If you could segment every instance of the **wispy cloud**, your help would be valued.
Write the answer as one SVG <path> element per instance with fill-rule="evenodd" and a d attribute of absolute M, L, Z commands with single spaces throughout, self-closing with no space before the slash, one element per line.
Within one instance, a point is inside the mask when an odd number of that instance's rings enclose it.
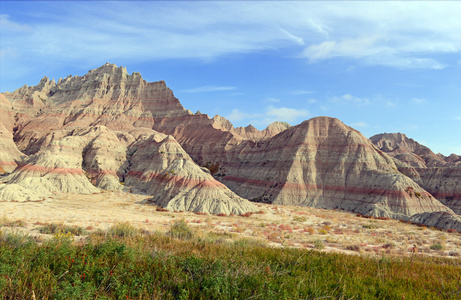
<path fill-rule="evenodd" d="M 254 114 L 243 112 L 237 109 L 233 109 L 229 115 L 224 116 L 232 122 L 244 122 L 248 124 L 252 124 L 261 127 L 265 127 L 271 123 L 277 121 L 281 121 L 291 123 L 295 123 L 307 119 L 310 115 L 309 111 L 303 109 L 299 109 L 284 107 L 275 107 L 270 105 L 265 108 L 264 113 L 256 113 Z"/>
<path fill-rule="evenodd" d="M 460 52 L 461 6 L 455 2 L 423 2 L 416 4 L 409 2 L 318 2 L 314 1 L 302 2 L 209 2 L 193 3 L 175 2 L 165 3 L 151 2 L 127 3 L 117 1 L 108 6 L 106 2 L 91 2 L 83 4 L 78 2 L 61 3 L 57 2 L 30 4 L 29 11 L 31 18 L 17 20 L 5 14 L 0 17 L 2 40 L 2 48 L 11 47 L 19 56 L 43 63 L 69 61 L 76 64 L 105 60 L 112 57 L 143 61 L 173 58 L 193 58 L 208 59 L 233 53 L 244 53 L 279 50 L 297 46 L 302 56 L 314 62 L 340 57 L 344 57 L 370 65 L 382 65 L 399 68 L 426 68 L 439 69 L 446 66 L 436 58 L 438 54 Z"/>
<path fill-rule="evenodd" d="M 305 95 L 314 93 L 313 91 L 307 90 L 294 90 L 290 92 L 290 94 L 295 95 Z"/>
<path fill-rule="evenodd" d="M 298 109 L 283 107 L 278 108 L 271 106 L 269 106 L 266 111 L 266 116 L 273 117 L 274 121 L 279 121 L 292 122 L 299 118 L 306 118 L 309 116 L 309 112 L 307 110 L 303 109 Z"/>
<path fill-rule="evenodd" d="M 426 99 L 418 98 L 414 98 L 410 100 L 412 101 L 411 102 L 415 104 L 422 104 L 427 102 L 427 100 Z"/>
<path fill-rule="evenodd" d="M 237 89 L 235 88 L 237 87 L 227 86 L 219 86 L 207 85 L 209 86 L 205 86 L 188 89 L 181 90 L 180 92 L 187 93 L 197 93 L 212 92 L 229 91 Z"/>
<path fill-rule="evenodd" d="M 280 99 L 276 98 L 269 98 L 265 100 L 268 102 L 272 102 L 276 103 L 280 102 Z"/>
<path fill-rule="evenodd" d="M 251 119 L 258 118 L 262 117 L 262 114 L 252 114 L 244 112 L 241 111 L 237 109 L 233 109 L 229 115 L 225 116 L 225 118 L 226 118 L 232 122 L 239 122 L 245 120 Z"/>
<path fill-rule="evenodd" d="M 288 38 L 292 40 L 296 43 L 300 45 L 304 45 L 304 41 L 302 37 L 296 36 L 282 28 L 279 29 L 288 37 Z"/>
<path fill-rule="evenodd" d="M 457 116 L 456 115 L 455 120 L 457 120 L 461 121 L 461 116 Z"/>
<path fill-rule="evenodd" d="M 368 124 L 364 122 L 360 121 L 361 122 L 356 122 L 351 124 L 351 127 L 355 128 L 359 128 L 368 127 Z"/>
<path fill-rule="evenodd" d="M 370 99 L 366 98 L 362 98 L 354 96 L 353 96 L 350 94 L 345 94 L 339 97 L 334 97 L 330 99 L 334 102 L 340 102 L 344 103 L 353 104 L 360 106 L 365 105 L 370 105 L 371 103 Z"/>
<path fill-rule="evenodd" d="M 31 32 L 32 30 L 31 26 L 25 24 L 21 24 L 17 22 L 14 22 L 10 20 L 10 16 L 6 14 L 1 14 L 0 17 L 0 28 L 2 28 L 2 31 L 15 32 Z"/>

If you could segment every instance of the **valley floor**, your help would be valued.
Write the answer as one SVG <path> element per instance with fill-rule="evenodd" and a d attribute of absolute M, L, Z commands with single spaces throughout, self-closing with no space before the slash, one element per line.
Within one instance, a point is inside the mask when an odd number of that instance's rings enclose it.
<path fill-rule="evenodd" d="M 39 241 L 46 241 L 52 235 L 40 233 L 40 228 L 46 225 L 60 224 L 84 229 L 88 232 L 107 229 L 119 223 L 128 223 L 137 228 L 150 231 L 167 232 L 175 221 L 183 219 L 199 234 L 216 233 L 220 234 L 230 241 L 243 237 L 254 239 L 273 247 L 288 247 L 314 249 L 325 252 L 337 252 L 358 255 L 385 256 L 436 256 L 453 258 L 461 255 L 461 234 L 457 232 L 447 232 L 435 228 L 421 227 L 394 220 L 367 219 L 351 213 L 302 207 L 258 204 L 260 211 L 249 216 L 227 216 L 201 215 L 189 212 L 167 212 L 157 211 L 157 207 L 144 200 L 150 198 L 146 195 L 123 192 L 104 192 L 99 194 L 85 195 L 61 195 L 38 202 L 0 202 L 0 230 L 9 231 L 21 231 L 35 237 Z M 85 239 L 81 236 L 76 239 Z"/>

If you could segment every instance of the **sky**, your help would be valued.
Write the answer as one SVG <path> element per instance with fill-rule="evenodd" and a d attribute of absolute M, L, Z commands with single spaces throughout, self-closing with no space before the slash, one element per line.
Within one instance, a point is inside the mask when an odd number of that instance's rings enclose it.
<path fill-rule="evenodd" d="M 164 80 L 185 108 L 213 116 L 218 114 L 227 118 L 237 127 L 251 124 L 261 130 L 274 121 L 283 121 L 293 125 L 317 116 L 335 117 L 369 137 L 379 133 L 401 132 L 438 153 L 461 155 L 461 4 L 457 1 L 187 1 L 143 1 L 139 2 L 109 1 L 45 1 L 0 1 L 0 92 L 12 91 L 24 85 L 36 85 L 44 75 L 56 79 L 70 75 L 83 75 L 107 62 L 126 67 L 129 73 L 139 71 L 147 82 Z"/>

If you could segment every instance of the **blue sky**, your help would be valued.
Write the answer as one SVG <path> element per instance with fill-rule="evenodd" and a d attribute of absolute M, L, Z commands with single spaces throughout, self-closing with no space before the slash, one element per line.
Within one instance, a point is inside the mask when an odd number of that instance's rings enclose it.
<path fill-rule="evenodd" d="M 276 1 L 164 2 L 154 1 L 132 2 L 90 2 L 76 1 L 26 2 L 0 1 L 0 92 L 12 91 L 24 85 L 36 85 L 43 76 L 57 79 L 69 75 L 81 75 L 108 62 L 127 67 L 128 72 L 140 72 L 147 81 L 165 80 L 186 109 L 206 113 L 211 117 L 217 114 L 227 117 L 236 126 L 252 125 L 261 130 L 276 119 L 294 125 L 316 116 L 332 116 L 359 130 L 367 137 L 384 132 L 401 132 L 442 154 L 461 153 L 461 3 L 456 1 L 354 1 L 300 1 L 286 2 Z"/>

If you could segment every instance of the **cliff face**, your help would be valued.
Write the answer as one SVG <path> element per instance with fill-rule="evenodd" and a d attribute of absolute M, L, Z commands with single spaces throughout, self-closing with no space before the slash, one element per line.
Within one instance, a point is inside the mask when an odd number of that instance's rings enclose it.
<path fill-rule="evenodd" d="M 64 192 L 93 193 L 103 189 L 111 190 L 124 189 L 144 192 L 152 195 L 151 201 L 170 210 L 188 210 L 214 213 L 237 214 L 253 211 L 255 207 L 245 199 L 281 204 L 291 204 L 332 209 L 342 209 L 372 215 L 440 223 L 453 215 L 450 227 L 459 225 L 453 210 L 460 212 L 456 184 L 459 180 L 460 157 L 442 157 L 402 135 L 372 137 L 373 143 L 356 130 L 333 118 L 318 117 L 292 127 L 286 123 L 276 122 L 261 131 L 251 126 L 235 128 L 228 120 L 219 116 L 211 118 L 206 115 L 185 110 L 163 81 L 149 83 L 143 80 L 139 73 L 128 74 L 125 68 L 107 64 L 82 76 L 70 76 L 57 82 L 44 77 L 37 86 L 29 87 L 25 86 L 13 92 L 0 94 L 0 111 L 4 117 L 0 121 L 0 171 L 7 175 L 1 177 L 0 200 L 33 200 Z"/>
<path fill-rule="evenodd" d="M 387 133 L 374 136 L 369 139 L 379 148 L 395 159 L 398 170 L 413 180 L 439 200 L 458 214 L 461 214 L 461 187 L 459 183 L 461 182 L 461 158 L 454 154 L 447 157 L 440 154 L 434 154 L 429 148 L 422 145 L 400 133 Z"/>

